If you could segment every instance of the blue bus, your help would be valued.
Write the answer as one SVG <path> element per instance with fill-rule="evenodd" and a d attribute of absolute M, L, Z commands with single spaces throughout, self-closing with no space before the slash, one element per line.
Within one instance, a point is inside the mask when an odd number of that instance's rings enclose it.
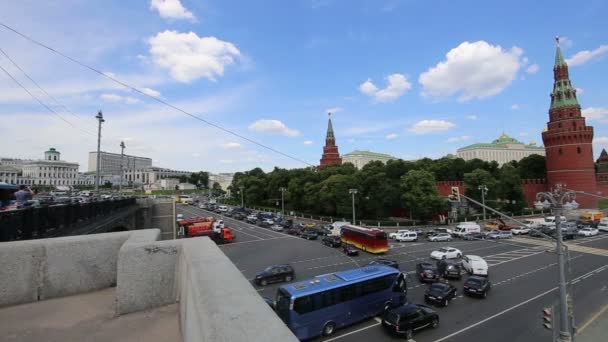
<path fill-rule="evenodd" d="M 281 286 L 277 291 L 275 309 L 278 315 L 296 336 L 299 340 L 307 339 L 321 335 L 326 336 L 330 335 L 337 329 L 377 315 L 392 307 L 400 306 L 406 303 L 407 287 L 405 274 L 394 268 L 382 265 L 374 265 L 333 273 L 318 276 L 309 280 L 296 282 Z"/>

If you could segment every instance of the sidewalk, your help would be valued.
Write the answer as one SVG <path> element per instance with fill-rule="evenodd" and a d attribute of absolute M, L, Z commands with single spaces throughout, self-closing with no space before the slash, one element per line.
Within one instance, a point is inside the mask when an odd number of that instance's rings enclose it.
<path fill-rule="evenodd" d="M 580 342 L 593 342 L 608 341 L 608 305 L 605 306 L 580 327 L 579 326 L 579 331 L 575 338 L 575 341 Z"/>

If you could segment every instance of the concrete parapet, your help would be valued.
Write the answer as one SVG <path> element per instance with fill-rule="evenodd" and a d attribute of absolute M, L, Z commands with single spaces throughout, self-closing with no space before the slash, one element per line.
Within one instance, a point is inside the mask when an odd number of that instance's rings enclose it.
<path fill-rule="evenodd" d="M 35 301 L 38 300 L 38 291 L 42 268 L 41 263 L 45 255 L 45 249 L 43 245 L 35 243 L 32 240 L 12 243 L 4 243 L 0 244 L 0 259 L 2 263 L 2 267 L 0 267 L 0 307 Z"/>
<path fill-rule="evenodd" d="M 236 267 L 212 241 L 205 237 L 182 240 L 182 252 L 179 259 L 180 313 L 180 327 L 184 342 L 205 341 L 222 342 L 255 341 L 274 341 L 289 342 L 298 340 L 264 301 Z"/>

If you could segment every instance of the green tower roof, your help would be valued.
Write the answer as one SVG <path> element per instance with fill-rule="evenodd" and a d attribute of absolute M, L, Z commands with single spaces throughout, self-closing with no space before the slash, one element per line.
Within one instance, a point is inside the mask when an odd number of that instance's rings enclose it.
<path fill-rule="evenodd" d="M 331 113 L 328 113 L 329 118 L 328 121 L 328 125 L 326 139 L 332 138 L 330 139 L 335 139 L 331 118 Z"/>
<path fill-rule="evenodd" d="M 552 93 L 552 99 L 550 108 L 554 109 L 567 106 L 579 106 L 579 104 L 576 95 L 576 89 L 573 87 L 569 78 L 560 78 L 561 73 L 559 70 L 554 83 L 554 87 Z M 565 75 L 567 75 L 567 64 L 563 56 L 559 43 L 559 37 L 556 37 L 556 46 L 555 64 L 554 68 L 556 71 L 558 67 L 565 68 L 566 72 Z"/>
<path fill-rule="evenodd" d="M 556 37 L 557 49 L 556 48 L 555 62 L 555 66 L 562 65 L 566 66 L 566 63 L 562 53 L 561 50 L 559 43 L 559 37 Z"/>

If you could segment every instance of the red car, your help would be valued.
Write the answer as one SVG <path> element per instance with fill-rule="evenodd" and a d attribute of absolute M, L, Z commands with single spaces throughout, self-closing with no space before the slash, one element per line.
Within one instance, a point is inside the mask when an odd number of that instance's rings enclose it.
<path fill-rule="evenodd" d="M 348 244 L 343 246 L 343 252 L 348 256 L 357 256 L 359 255 L 359 251 L 353 246 Z"/>

